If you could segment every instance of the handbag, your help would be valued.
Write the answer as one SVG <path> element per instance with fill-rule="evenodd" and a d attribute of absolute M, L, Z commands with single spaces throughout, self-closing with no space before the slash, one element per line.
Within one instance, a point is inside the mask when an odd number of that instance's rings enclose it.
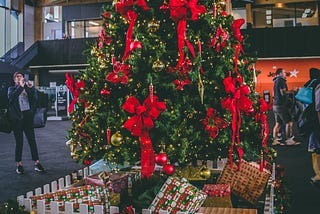
<path fill-rule="evenodd" d="M 7 109 L 0 109 L 0 132 L 9 133 L 12 131 L 11 126 L 11 124 L 9 118 L 9 113 Z"/>
<path fill-rule="evenodd" d="M 310 134 L 316 124 L 317 114 L 316 116 L 315 108 L 314 104 L 311 104 L 306 107 L 306 108 L 301 114 L 298 119 L 297 124 L 298 129 L 301 134 Z"/>
<path fill-rule="evenodd" d="M 38 108 L 37 107 L 34 114 L 33 123 L 34 128 L 40 128 L 45 127 L 47 119 L 47 113 L 46 108 L 42 107 Z"/>
<path fill-rule="evenodd" d="M 312 97 L 313 89 L 312 85 L 315 80 L 316 82 L 316 79 L 313 79 L 307 86 L 300 88 L 298 92 L 295 96 L 296 99 L 305 104 L 311 104 L 313 102 Z"/>

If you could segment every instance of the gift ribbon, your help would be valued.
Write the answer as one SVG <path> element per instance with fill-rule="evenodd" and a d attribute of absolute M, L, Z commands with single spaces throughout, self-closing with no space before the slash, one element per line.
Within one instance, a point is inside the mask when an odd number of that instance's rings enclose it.
<path fill-rule="evenodd" d="M 221 104 L 223 108 L 231 112 L 232 116 L 232 139 L 231 145 L 229 149 L 229 154 L 230 166 L 232 169 L 232 157 L 234 145 L 237 145 L 237 149 L 239 157 L 239 162 L 238 167 L 239 169 L 242 159 L 243 153 L 243 149 L 241 148 L 240 139 L 241 116 L 241 112 L 253 112 L 252 102 L 247 96 L 250 92 L 250 88 L 243 83 L 242 77 L 234 78 L 230 75 L 225 78 L 223 82 L 225 87 L 225 91 L 230 95 L 222 99 Z"/>
<path fill-rule="evenodd" d="M 73 98 L 68 108 L 68 112 L 71 113 L 74 111 L 74 107 L 78 100 L 78 98 L 80 94 L 80 89 L 85 87 L 85 84 L 83 80 L 76 82 L 75 81 L 72 75 L 68 73 L 65 74 L 66 80 L 65 82 L 68 89 L 69 89 L 72 94 Z M 84 102 L 83 100 L 82 102 Z"/>
<path fill-rule="evenodd" d="M 130 131 L 132 135 L 139 137 L 141 150 L 141 164 L 142 170 L 141 168 L 142 177 L 147 176 L 145 177 L 150 177 L 154 170 L 155 163 L 154 162 L 154 151 L 152 147 L 152 142 L 149 136 L 149 131 L 154 125 L 153 120 L 157 119 L 161 112 L 166 109 L 165 102 L 159 102 L 157 96 L 153 95 L 153 100 L 151 100 L 150 96 L 146 98 L 142 105 L 141 105 L 139 101 L 136 97 L 132 96 L 128 98 L 124 104 L 122 105 L 122 109 L 134 115 L 124 123 L 124 127 Z"/>

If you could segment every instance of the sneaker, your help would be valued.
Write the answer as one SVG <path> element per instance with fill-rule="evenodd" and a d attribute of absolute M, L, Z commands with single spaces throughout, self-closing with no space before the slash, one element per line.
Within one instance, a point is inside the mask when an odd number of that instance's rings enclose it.
<path fill-rule="evenodd" d="M 35 166 L 34 170 L 38 172 L 45 172 L 45 170 L 41 164 L 40 163 L 36 163 L 38 164 L 35 164 Z"/>
<path fill-rule="evenodd" d="M 272 146 L 284 145 L 284 144 L 277 140 L 274 140 L 272 144 Z"/>
<path fill-rule="evenodd" d="M 278 141 L 282 141 L 283 140 L 282 135 L 283 134 L 279 133 L 278 132 L 276 140 Z"/>
<path fill-rule="evenodd" d="M 297 145 L 301 144 L 301 142 L 297 142 L 292 139 L 295 137 L 292 137 L 290 138 L 285 141 L 286 143 L 286 145 L 290 146 Z"/>
<path fill-rule="evenodd" d="M 18 165 L 20 166 L 17 166 L 16 170 L 17 174 L 23 174 L 24 173 L 24 169 L 22 165 Z"/>

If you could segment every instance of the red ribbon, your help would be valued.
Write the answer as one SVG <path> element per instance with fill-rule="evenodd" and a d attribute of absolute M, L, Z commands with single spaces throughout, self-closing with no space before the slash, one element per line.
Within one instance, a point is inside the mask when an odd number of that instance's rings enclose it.
<path fill-rule="evenodd" d="M 143 10 L 147 10 L 151 9 L 145 4 L 147 3 L 143 0 L 136 0 L 138 1 L 130 0 L 121 0 L 120 2 L 116 3 L 116 11 L 120 13 L 120 14 L 128 19 L 130 23 L 127 31 L 126 38 L 126 46 L 122 60 L 124 61 L 124 60 L 128 59 L 129 55 L 133 51 L 137 48 L 142 48 L 142 44 L 138 41 L 134 41 L 132 38 L 135 23 L 138 16 L 136 12 L 132 9 L 134 9 L 134 5 L 140 6 Z"/>
<path fill-rule="evenodd" d="M 184 55 L 183 48 L 186 42 L 188 48 L 190 51 L 193 57 L 195 56 L 194 49 L 192 45 L 186 38 L 186 23 L 187 19 L 194 20 L 198 20 L 198 16 L 206 12 L 206 10 L 205 6 L 201 5 L 197 5 L 198 0 L 192 0 L 188 1 L 184 0 L 170 0 L 169 5 L 170 12 L 170 16 L 173 21 L 178 22 L 177 32 L 178 34 L 178 47 L 179 55 L 178 66 L 182 63 L 184 59 Z M 191 14 L 191 17 L 188 17 L 189 14 Z"/>
<path fill-rule="evenodd" d="M 153 99 L 151 102 L 150 96 L 146 98 L 142 105 L 137 98 L 133 96 L 128 98 L 124 104 L 122 105 L 122 109 L 134 115 L 124 123 L 124 128 L 125 128 L 132 132 L 130 133 L 135 136 L 139 136 L 141 149 L 141 158 L 142 176 L 150 177 L 154 170 L 154 151 L 152 147 L 152 142 L 149 136 L 149 131 L 154 125 L 153 120 L 157 119 L 161 112 L 165 110 L 166 106 L 164 102 L 159 102 L 157 96 L 153 95 Z"/>
<path fill-rule="evenodd" d="M 263 149 L 262 150 L 260 166 L 260 172 L 261 170 L 262 172 L 266 165 L 266 161 L 264 159 L 264 155 L 265 149 L 267 145 L 269 130 L 266 113 L 270 108 L 270 107 L 267 102 L 263 99 L 261 99 L 259 100 L 260 106 L 259 111 L 260 112 L 256 113 L 255 118 L 256 122 L 261 122 L 261 129 L 262 145 Z"/>
<path fill-rule="evenodd" d="M 245 20 L 243 19 L 237 19 L 236 21 L 235 19 L 232 25 L 232 29 L 234 33 L 234 36 L 238 42 L 238 43 L 233 45 L 234 50 L 235 48 L 234 63 L 234 69 L 236 73 L 240 76 L 240 73 L 239 75 L 237 67 L 238 63 L 238 58 L 241 51 L 244 55 L 244 52 L 241 43 L 243 41 L 243 37 L 240 30 L 241 26 L 245 23 Z"/>
<path fill-rule="evenodd" d="M 70 104 L 68 110 L 69 113 L 72 113 L 74 110 L 74 105 L 77 103 L 79 95 L 80 95 L 80 89 L 85 87 L 85 84 L 83 80 L 76 82 L 75 81 L 72 75 L 69 76 L 69 73 L 67 73 L 65 74 L 66 80 L 65 82 L 68 89 L 69 89 L 73 96 L 73 99 Z"/>
<path fill-rule="evenodd" d="M 230 95 L 222 99 L 221 104 L 224 109 L 226 109 L 232 113 L 232 143 L 229 150 L 230 167 L 232 168 L 232 156 L 234 146 L 236 143 L 239 157 L 239 162 L 238 169 L 240 166 L 243 154 L 243 149 L 241 148 L 240 139 L 241 114 L 241 112 L 253 112 L 252 102 L 247 96 L 250 92 L 250 88 L 246 85 L 244 85 L 241 77 L 235 78 L 228 76 L 223 81 L 225 87 L 225 91 Z"/>
<path fill-rule="evenodd" d="M 234 33 L 234 37 L 240 42 L 244 41 L 243 40 L 243 37 L 241 33 L 241 29 L 240 31 L 241 26 L 245 23 L 245 20 L 243 19 L 237 19 L 236 21 L 235 19 L 232 25 L 232 29 Z"/>
<path fill-rule="evenodd" d="M 212 38 L 209 44 L 209 47 L 215 47 L 217 53 L 219 53 L 221 49 L 221 47 L 224 48 L 227 46 L 226 42 L 228 39 L 228 34 L 220 25 L 217 29 L 216 33 L 214 38 Z"/>
<path fill-rule="evenodd" d="M 235 50 L 235 54 L 233 59 L 234 61 L 234 71 L 238 74 L 236 75 L 241 76 L 239 72 L 238 71 L 237 66 L 238 68 L 238 58 L 240 54 L 241 51 L 244 55 L 244 51 L 241 44 L 239 43 L 236 44 L 234 44 L 233 47 Z"/>

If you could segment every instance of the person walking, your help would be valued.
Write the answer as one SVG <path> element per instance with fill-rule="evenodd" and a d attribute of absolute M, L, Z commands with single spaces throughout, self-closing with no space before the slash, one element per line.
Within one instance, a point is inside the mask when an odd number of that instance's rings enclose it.
<path fill-rule="evenodd" d="M 287 84 L 286 82 L 285 73 L 284 69 L 280 68 L 278 68 L 276 72 L 276 77 L 273 79 L 274 83 L 274 91 L 273 110 L 275 117 L 275 125 L 273 129 L 273 138 L 274 140 L 272 145 L 276 146 L 277 145 L 287 145 L 291 146 L 294 145 L 298 145 L 301 143 L 295 141 L 294 142 L 292 130 L 293 122 L 291 116 L 289 112 L 288 99 L 288 94 L 296 92 L 293 90 L 288 90 Z M 281 142 L 277 139 L 280 129 L 283 124 L 285 124 L 285 135 L 286 141 L 285 139 L 285 144 Z"/>
<path fill-rule="evenodd" d="M 25 134 L 30 148 L 35 171 L 44 172 L 45 170 L 39 161 L 39 158 L 37 146 L 35 138 L 35 134 L 33 125 L 33 121 L 35 106 L 37 100 L 37 96 L 36 89 L 32 85 L 31 81 L 25 82 L 24 73 L 19 71 L 14 73 L 13 77 L 15 85 L 8 88 L 9 110 L 9 117 L 11 122 L 16 143 L 15 152 L 15 159 L 17 167 L 15 171 L 19 174 L 24 174 L 24 169 L 22 163 L 23 137 L 23 133 Z"/>

